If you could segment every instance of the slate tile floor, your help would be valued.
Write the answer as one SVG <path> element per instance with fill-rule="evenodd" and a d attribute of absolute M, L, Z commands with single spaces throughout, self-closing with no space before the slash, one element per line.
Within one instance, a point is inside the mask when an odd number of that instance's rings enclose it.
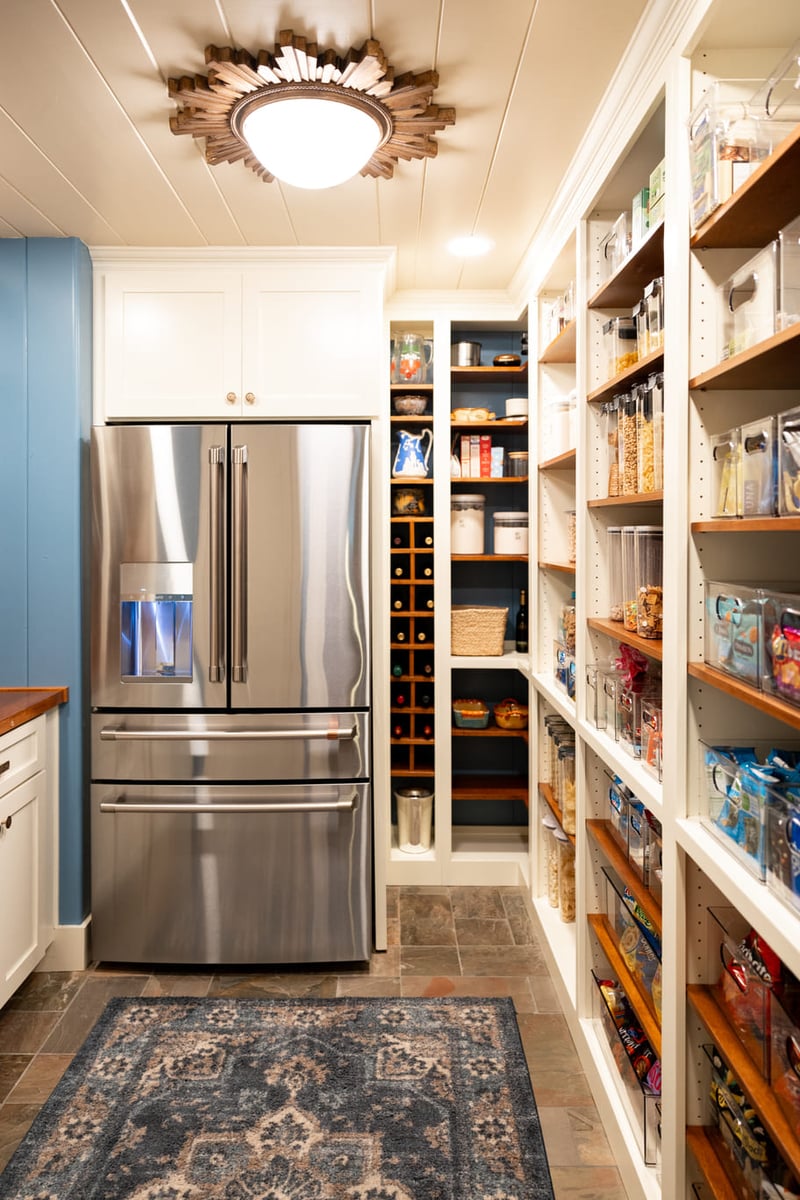
<path fill-rule="evenodd" d="M 123 995 L 310 996 L 509 996 L 513 998 L 542 1123 L 557 1200 L 626 1200 L 626 1192 L 612 1157 L 530 920 L 527 896 L 521 887 L 403 887 L 389 889 L 389 949 L 373 956 L 369 966 L 341 967 L 311 973 L 300 969 L 250 972 L 234 969 L 206 972 L 95 965 L 79 973 L 34 973 L 0 1012 L 0 1164 L 3 1168 L 110 997 Z"/>

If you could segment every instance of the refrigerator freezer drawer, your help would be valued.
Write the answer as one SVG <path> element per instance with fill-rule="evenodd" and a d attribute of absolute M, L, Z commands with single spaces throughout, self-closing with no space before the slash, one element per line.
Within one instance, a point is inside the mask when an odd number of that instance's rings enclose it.
<path fill-rule="evenodd" d="M 291 780 L 362 779 L 370 776 L 369 715 L 363 712 L 307 713 L 272 714 L 93 713 L 92 718 L 92 774 L 94 780 L 150 780 L 183 782 Z"/>
<path fill-rule="evenodd" d="M 92 786 L 92 954 L 97 960 L 186 964 L 232 964 L 364 961 L 371 951 L 371 792 L 368 783 L 306 785 L 213 786 L 96 784 Z"/>

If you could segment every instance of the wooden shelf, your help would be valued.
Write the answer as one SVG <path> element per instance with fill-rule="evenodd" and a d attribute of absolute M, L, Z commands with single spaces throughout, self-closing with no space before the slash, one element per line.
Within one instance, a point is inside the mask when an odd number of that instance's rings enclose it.
<path fill-rule="evenodd" d="M 425 767 L 416 769 L 390 767 L 390 775 L 395 777 L 414 778 L 418 776 L 425 777 L 432 777 L 436 774 L 434 768 Z"/>
<path fill-rule="evenodd" d="M 631 366 L 588 394 L 586 398 L 587 402 L 594 403 L 609 399 L 615 394 L 628 390 L 632 384 L 644 380 L 654 371 L 663 366 L 664 355 L 663 350 L 656 350 L 638 361 Z"/>
<path fill-rule="evenodd" d="M 390 416 L 390 424 L 406 425 L 410 424 L 429 425 L 433 422 L 433 413 L 427 413 L 419 415 L 406 415 L 394 414 Z"/>
<path fill-rule="evenodd" d="M 770 693 L 760 691 L 733 677 L 703 663 L 692 662 L 688 666 L 689 675 L 767 714 L 796 729 L 800 729 L 800 707 L 796 707 Z"/>
<path fill-rule="evenodd" d="M 639 493 L 587 500 L 587 508 L 600 508 L 632 505 L 659 504 L 663 503 L 663 490 L 646 493 Z"/>
<path fill-rule="evenodd" d="M 659 1059 L 661 1058 L 661 1028 L 650 997 L 636 978 L 629 970 L 619 949 L 618 939 L 606 915 L 598 913 L 588 913 L 587 919 L 610 965 L 612 972 L 623 989 L 639 1022 L 649 1042 Z"/>
<path fill-rule="evenodd" d="M 473 485 L 477 484 L 484 485 L 489 484 L 493 485 L 498 484 L 502 485 L 515 484 L 527 484 L 528 480 L 528 475 L 523 476 L 507 476 L 451 477 L 451 485 Z"/>
<path fill-rule="evenodd" d="M 696 390 L 764 389 L 797 388 L 798 372 L 797 364 L 800 357 L 800 322 L 796 322 L 788 328 L 779 332 L 737 355 L 690 379 L 688 388 Z"/>
<path fill-rule="evenodd" d="M 432 477 L 414 477 L 390 476 L 390 483 L 393 485 L 400 485 L 408 487 L 422 485 L 432 486 L 434 481 Z"/>
<path fill-rule="evenodd" d="M 538 360 L 540 364 L 574 364 L 576 360 L 576 338 L 577 322 L 573 319 L 561 331 L 544 349 L 541 356 Z"/>
<path fill-rule="evenodd" d="M 451 429 L 463 432 L 498 430 L 503 431 L 519 431 L 523 432 L 527 430 L 528 418 L 498 418 L 494 420 L 482 421 L 451 421 Z"/>
<path fill-rule="evenodd" d="M 800 531 L 800 516 L 766 517 L 751 518 L 721 518 L 692 522 L 690 530 L 694 533 L 780 533 Z"/>
<path fill-rule="evenodd" d="M 662 661 L 663 657 L 662 639 L 645 639 L 636 634 L 625 630 L 622 622 L 611 621 L 610 619 L 590 617 L 586 619 L 588 627 L 609 637 L 640 650 L 646 656 L 657 661 Z"/>
<path fill-rule="evenodd" d="M 390 383 L 390 390 L 392 394 L 396 393 L 401 394 L 405 393 L 410 394 L 418 394 L 433 395 L 433 383 Z"/>
<path fill-rule="evenodd" d="M 482 729 L 475 729 L 461 728 L 453 726 L 451 730 L 453 736 L 458 737 L 465 737 L 463 736 L 486 738 L 517 738 L 528 742 L 528 729 L 514 730 L 508 730 L 502 729 L 496 726 L 492 726 Z"/>
<path fill-rule="evenodd" d="M 714 211 L 693 235 L 690 244 L 693 249 L 721 247 L 763 247 L 776 237 L 779 231 L 798 214 L 797 181 L 800 176 L 800 124 L 793 131 L 726 202 Z"/>
<path fill-rule="evenodd" d="M 541 798 L 547 805 L 563 830 L 563 815 L 561 809 L 556 800 L 550 784 L 540 782 L 538 785 L 538 791 Z M 563 831 L 563 833 L 574 847 L 576 840 L 575 835 Z"/>
<path fill-rule="evenodd" d="M 571 575 L 575 575 L 576 571 L 576 563 L 559 563 L 543 561 L 539 561 L 538 566 L 540 569 L 554 571 L 565 574 Z"/>
<path fill-rule="evenodd" d="M 526 360 L 518 366 L 497 366 L 451 367 L 451 379 L 462 382 L 472 379 L 490 376 L 501 378 L 517 378 L 521 376 L 527 376 L 528 370 L 528 364 Z"/>
<path fill-rule="evenodd" d="M 650 231 L 647 238 L 634 252 L 630 254 L 615 274 L 596 291 L 588 302 L 589 309 L 631 307 L 641 299 L 644 287 L 654 278 L 663 275 L 664 267 L 663 241 L 664 231 L 663 221 L 654 230 Z"/>
<path fill-rule="evenodd" d="M 642 879 L 632 867 L 612 832 L 610 821 L 602 819 L 588 819 L 586 823 L 587 831 L 601 850 L 610 865 L 623 881 L 647 915 L 659 939 L 662 937 L 662 917 L 661 906 L 651 892 L 646 888 Z"/>
<path fill-rule="evenodd" d="M 528 782 L 526 777 L 507 775 L 453 774 L 451 794 L 454 801 L 480 800 L 493 801 L 517 800 L 528 804 Z"/>
<path fill-rule="evenodd" d="M 800 1141 L 769 1085 L 753 1063 L 726 1015 L 717 1003 L 712 989 L 704 985 L 688 985 L 686 997 L 710 1035 L 717 1049 L 741 1085 L 750 1101 L 761 1117 L 764 1128 L 795 1175 L 800 1176 Z"/>
<path fill-rule="evenodd" d="M 461 554 L 463 555 L 451 555 L 451 562 L 528 562 L 528 555 L 479 554 L 481 555 Z"/>
<path fill-rule="evenodd" d="M 740 1193 L 734 1186 L 716 1152 L 714 1145 L 709 1135 L 714 1131 L 702 1126 L 691 1126 L 686 1128 L 686 1141 L 705 1180 L 715 1200 L 740 1200 Z"/>
<path fill-rule="evenodd" d="M 576 449 L 570 449 L 554 457 L 539 463 L 538 468 L 539 472 L 545 472 L 559 470 L 575 470 L 576 460 Z"/>

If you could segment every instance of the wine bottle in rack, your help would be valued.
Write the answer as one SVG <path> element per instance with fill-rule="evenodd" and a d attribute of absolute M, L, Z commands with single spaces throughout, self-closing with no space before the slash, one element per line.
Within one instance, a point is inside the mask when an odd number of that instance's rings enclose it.
<path fill-rule="evenodd" d="M 405 523 L 392 522 L 391 546 L 393 550 L 402 549 L 408 549 L 410 544 L 409 531 L 409 525 Z"/>
<path fill-rule="evenodd" d="M 410 579 L 410 558 L 406 553 L 392 555 L 391 575 L 393 579 Z"/>
<path fill-rule="evenodd" d="M 415 622 L 414 635 L 414 639 L 417 644 L 432 644 L 434 628 L 432 618 L 418 618 Z"/>
<path fill-rule="evenodd" d="M 434 605 L 434 596 L 432 587 L 418 585 L 415 590 L 415 609 L 420 612 L 429 611 L 433 611 Z"/>
<path fill-rule="evenodd" d="M 396 618 L 392 618 L 390 634 L 392 643 L 410 644 L 410 627 L 408 619 Z"/>
<path fill-rule="evenodd" d="M 394 678 L 399 678 L 405 675 L 409 674 L 408 667 L 408 660 L 407 656 L 397 654 L 392 657 L 391 666 L 391 673 Z"/>
<path fill-rule="evenodd" d="M 422 581 L 431 581 L 433 578 L 433 559 L 432 555 L 424 554 L 417 554 L 415 564 L 415 578 Z"/>
<path fill-rule="evenodd" d="M 409 610 L 409 598 L 410 600 L 409 587 L 398 585 L 391 588 L 391 604 L 392 610 L 396 612 Z"/>
<path fill-rule="evenodd" d="M 432 708 L 434 704 L 433 690 L 423 689 L 417 692 L 417 702 L 418 706 L 424 709 Z"/>
<path fill-rule="evenodd" d="M 393 708 L 402 708 L 407 706 L 409 697 L 407 691 L 401 686 L 393 688 L 392 692 L 391 703 Z"/>

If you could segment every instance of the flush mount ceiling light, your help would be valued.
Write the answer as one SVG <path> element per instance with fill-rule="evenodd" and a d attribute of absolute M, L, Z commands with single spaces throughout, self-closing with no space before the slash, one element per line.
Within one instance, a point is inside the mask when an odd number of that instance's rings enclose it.
<path fill-rule="evenodd" d="M 492 240 L 481 235 L 467 235 L 451 239 L 447 244 L 448 251 L 456 257 L 478 257 L 488 253 L 493 248 L 494 244 Z"/>
<path fill-rule="evenodd" d="M 358 174 L 391 178 L 397 161 L 436 156 L 438 147 L 434 134 L 455 121 L 455 109 L 432 105 L 431 97 L 438 84 L 437 72 L 395 74 L 376 40 L 368 40 L 360 50 L 351 49 L 344 58 L 288 31 L 281 32 L 273 54 L 262 49 L 255 54 L 231 48 L 206 47 L 207 74 L 168 80 L 169 93 L 178 110 L 169 120 L 173 132 L 205 139 L 208 164 L 241 161 L 267 182 L 275 178 L 303 188 L 327 188 Z"/>

